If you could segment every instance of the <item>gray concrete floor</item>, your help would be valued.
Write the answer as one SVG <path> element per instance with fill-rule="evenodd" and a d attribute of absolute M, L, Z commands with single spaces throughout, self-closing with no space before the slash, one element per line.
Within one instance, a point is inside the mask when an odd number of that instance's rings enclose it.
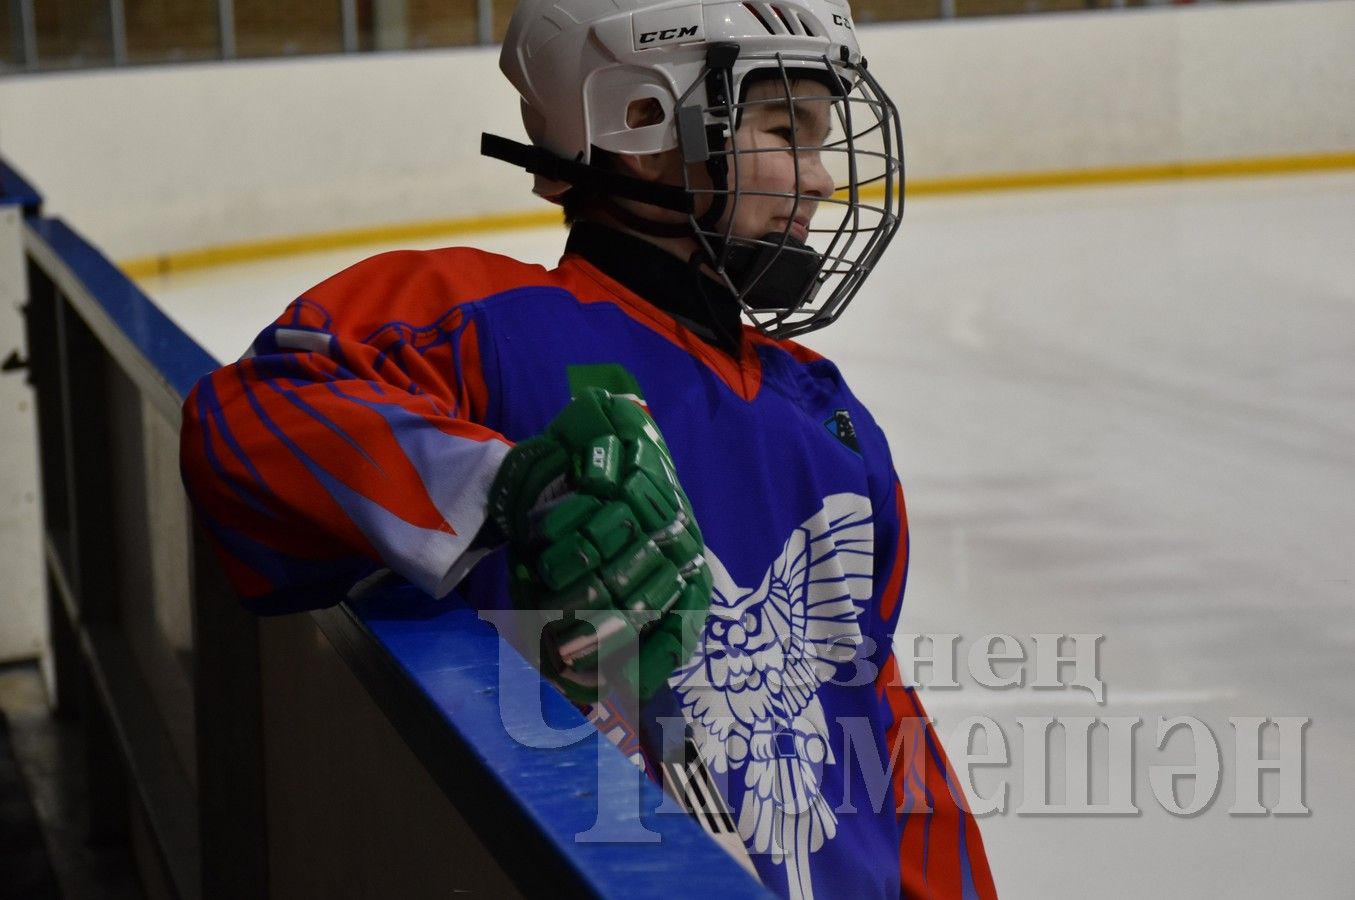
<path fill-rule="evenodd" d="M 113 836 L 94 843 L 89 839 L 83 732 L 80 723 L 52 716 L 41 676 L 35 663 L 19 663 L 0 666 L 0 709 L 8 720 L 13 753 L 23 775 L 45 840 L 50 862 L 63 896 L 69 900 L 138 900 L 143 896 L 127 843 Z M 5 886 L 0 884 L 0 896 L 5 896 Z"/>

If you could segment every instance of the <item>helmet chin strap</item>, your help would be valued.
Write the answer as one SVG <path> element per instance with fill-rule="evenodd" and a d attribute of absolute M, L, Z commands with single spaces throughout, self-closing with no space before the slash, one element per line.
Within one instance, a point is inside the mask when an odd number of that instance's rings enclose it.
<path fill-rule="evenodd" d="M 771 312 L 795 308 L 813 295 L 816 280 L 824 259 L 809 246 L 785 233 L 770 232 L 754 243 L 718 237 L 711 239 L 711 250 L 724 259 L 724 272 L 735 287 L 742 304 L 750 310 Z"/>
<path fill-rule="evenodd" d="M 713 188 L 711 207 L 699 216 L 690 213 L 686 222 L 662 222 L 647 218 L 620 204 L 614 195 L 603 193 L 598 198 L 599 204 L 608 214 L 627 227 L 639 233 L 657 237 L 695 237 L 698 231 L 714 231 L 728 204 L 728 160 L 722 155 L 710 155 L 704 163 L 711 180 Z"/>
<path fill-rule="evenodd" d="M 613 195 L 603 194 L 596 198 L 596 203 L 607 215 L 634 232 L 649 236 L 666 238 L 689 237 L 693 234 L 690 221 L 672 222 L 663 222 L 648 218 L 624 206 Z"/>

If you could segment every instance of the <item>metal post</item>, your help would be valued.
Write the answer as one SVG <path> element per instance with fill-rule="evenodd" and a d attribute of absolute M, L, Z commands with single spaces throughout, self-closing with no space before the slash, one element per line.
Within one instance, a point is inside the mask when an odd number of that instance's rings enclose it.
<path fill-rule="evenodd" d="M 233 0 L 217 0 L 219 32 L 220 55 L 223 60 L 233 59 L 236 55 L 236 38 L 234 18 Z"/>
<path fill-rule="evenodd" d="M 33 71 L 38 70 L 38 51 L 33 0 L 18 0 L 19 22 L 22 43 L 23 63 L 28 70 Z"/>
<path fill-rule="evenodd" d="M 128 61 L 128 52 L 126 28 L 125 8 L 123 0 L 108 0 L 108 4 L 110 27 L 110 36 L 113 53 L 113 62 L 115 66 L 125 66 Z"/>
<path fill-rule="evenodd" d="M 405 0 L 374 0 L 372 7 L 372 27 L 373 35 L 372 46 L 374 50 L 379 51 L 408 49 L 409 42 L 407 10 Z"/>
<path fill-rule="evenodd" d="M 9 46 L 2 49 L 8 60 L 8 55 L 12 54 L 16 65 L 22 65 L 24 60 L 22 41 L 23 37 L 21 25 L 22 13 L 18 0 L 8 0 L 2 14 L 7 17 L 7 22 L 11 29 Z"/>
<path fill-rule="evenodd" d="M 940 17 L 944 19 L 952 19 L 956 17 L 956 0 L 939 0 L 940 7 L 939 8 Z"/>
<path fill-rule="evenodd" d="M 493 16 L 493 0 L 477 0 L 477 42 L 482 45 L 494 43 Z"/>
<path fill-rule="evenodd" d="M 358 28 L 356 0 L 340 0 L 343 53 L 354 53 L 358 51 Z"/>
<path fill-rule="evenodd" d="M 0 571 L 4 572 L 0 587 L 0 663 L 43 656 L 48 639 L 44 602 L 42 518 L 38 486 L 37 444 L 33 411 L 34 392 L 27 377 L 32 375 L 32 346 L 25 347 L 25 309 L 29 300 L 28 279 L 23 248 L 24 207 L 22 201 L 0 188 L 0 336 L 0 356 L 5 356 L 4 372 L 0 376 L 0 491 Z"/>

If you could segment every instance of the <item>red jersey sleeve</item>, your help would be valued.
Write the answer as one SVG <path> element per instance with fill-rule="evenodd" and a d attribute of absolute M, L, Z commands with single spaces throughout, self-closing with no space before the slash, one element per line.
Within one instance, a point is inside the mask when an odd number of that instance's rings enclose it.
<path fill-rule="evenodd" d="M 334 604 L 365 575 L 385 566 L 436 597 L 447 593 L 478 557 L 470 545 L 484 521 L 486 494 L 509 443 L 481 424 L 489 398 L 474 321 L 448 284 L 450 266 L 417 252 L 401 252 L 374 257 L 333 277 L 294 301 L 274 324 L 263 331 L 243 358 L 204 377 L 185 401 L 181 439 L 181 472 L 198 516 L 247 606 L 258 612 L 283 612 Z"/>

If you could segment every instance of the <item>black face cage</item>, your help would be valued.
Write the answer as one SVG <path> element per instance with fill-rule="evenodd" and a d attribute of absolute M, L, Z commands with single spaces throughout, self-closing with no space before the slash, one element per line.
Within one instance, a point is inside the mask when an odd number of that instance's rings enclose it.
<path fill-rule="evenodd" d="M 781 338 L 807 333 L 835 322 L 860 288 L 899 227 L 903 210 L 904 169 L 901 128 L 896 107 L 862 64 L 833 63 L 826 56 L 780 54 L 739 56 L 739 62 L 765 62 L 754 69 L 760 79 L 780 80 L 783 90 L 766 99 L 745 100 L 750 77 L 744 76 L 744 97 L 734 99 L 730 65 L 720 65 L 714 53 L 704 75 L 679 99 L 679 146 L 687 162 L 705 161 L 713 187 L 693 184 L 690 172 L 684 174 L 685 185 L 697 208 L 688 221 L 707 263 L 737 298 L 747 319 L 765 334 Z M 740 161 L 755 153 L 787 153 L 786 147 L 739 149 L 734 133 L 745 110 L 762 104 L 789 108 L 795 181 L 792 193 L 747 190 L 739 185 Z M 754 239 L 731 233 L 740 203 L 751 197 L 777 197 L 787 201 L 786 228 Z M 821 146 L 800 146 L 795 117 L 795 100 L 831 104 L 833 132 Z M 825 197 L 804 193 L 801 173 L 805 155 L 816 151 L 833 180 L 833 194 Z M 791 220 L 803 210 L 816 206 L 807 244 L 793 238 Z M 795 97 L 792 88 L 810 79 L 829 86 L 830 96 Z M 704 85 L 710 106 L 688 105 Z M 713 118 L 729 127 L 699 125 Z"/>

